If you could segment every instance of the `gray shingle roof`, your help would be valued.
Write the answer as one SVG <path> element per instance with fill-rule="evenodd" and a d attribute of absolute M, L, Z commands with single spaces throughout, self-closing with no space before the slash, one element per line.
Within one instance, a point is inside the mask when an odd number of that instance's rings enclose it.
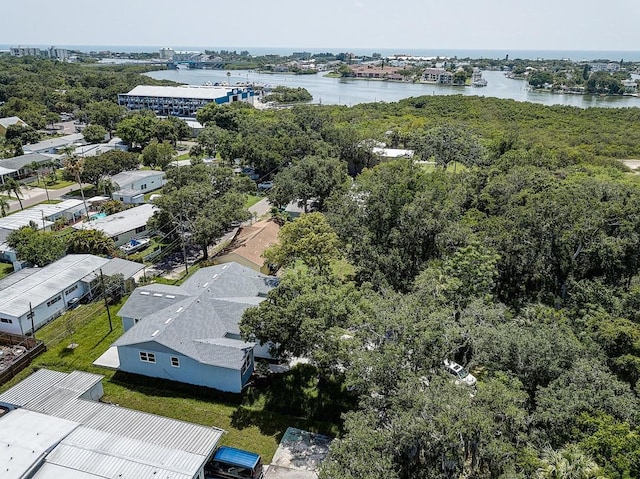
<path fill-rule="evenodd" d="M 4 159 L 0 159 L 0 166 L 4 168 L 15 170 L 17 171 L 34 162 L 40 163 L 53 161 L 50 157 L 37 153 L 31 153 L 12 158 Z"/>
<path fill-rule="evenodd" d="M 130 317 L 142 319 L 115 342 L 115 347 L 154 342 L 204 364 L 240 370 L 247 350 L 255 345 L 238 339 L 239 325 L 243 313 L 248 307 L 255 306 L 264 300 L 264 296 L 276 283 L 277 279 L 257 273 L 253 270 L 235 263 L 226 264 L 200 269 L 180 287 L 161 285 L 151 285 L 137 288 L 118 313 L 122 317 Z"/>

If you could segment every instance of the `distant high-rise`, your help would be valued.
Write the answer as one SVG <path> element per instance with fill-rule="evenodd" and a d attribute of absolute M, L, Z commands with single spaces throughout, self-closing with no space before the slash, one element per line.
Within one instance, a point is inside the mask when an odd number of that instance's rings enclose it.
<path fill-rule="evenodd" d="M 160 59 L 167 60 L 173 60 L 175 52 L 173 48 L 167 47 L 165 47 L 160 49 Z"/>

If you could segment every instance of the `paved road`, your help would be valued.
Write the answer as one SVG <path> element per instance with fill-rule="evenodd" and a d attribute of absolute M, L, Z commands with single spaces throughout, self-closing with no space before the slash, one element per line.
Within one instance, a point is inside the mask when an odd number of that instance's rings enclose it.
<path fill-rule="evenodd" d="M 33 187 L 25 188 L 20 196 L 22 201 L 23 208 L 30 207 L 47 200 L 47 195 L 45 189 Z M 49 189 L 49 199 L 58 199 L 72 191 L 78 189 L 77 183 L 70 186 L 57 189 Z M 20 203 L 17 199 L 9 200 L 9 213 L 21 210 L 20 209 Z"/>

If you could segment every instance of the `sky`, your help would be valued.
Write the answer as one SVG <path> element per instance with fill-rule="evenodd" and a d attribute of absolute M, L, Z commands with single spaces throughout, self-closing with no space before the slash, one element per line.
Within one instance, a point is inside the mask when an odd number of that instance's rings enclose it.
<path fill-rule="evenodd" d="M 0 45 L 111 45 L 198 46 L 220 49 L 226 47 L 326 48 L 328 52 L 340 49 L 445 49 L 478 50 L 482 49 L 545 50 L 640 50 L 640 0 L 539 0 L 535 1 L 515 0 L 309 0 L 234 1 L 196 0 L 67 0 L 60 2 L 41 0 L 4 1 L 1 10 L 3 19 L 0 31 Z"/>

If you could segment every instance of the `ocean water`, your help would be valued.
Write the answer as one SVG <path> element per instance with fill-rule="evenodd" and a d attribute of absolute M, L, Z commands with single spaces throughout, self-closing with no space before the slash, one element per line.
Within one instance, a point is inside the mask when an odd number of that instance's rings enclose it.
<path fill-rule="evenodd" d="M 418 56 L 433 56 L 467 58 L 475 59 L 480 58 L 503 59 L 508 55 L 510 59 L 570 59 L 576 61 L 585 60 L 589 61 L 596 60 L 627 61 L 640 62 L 640 51 L 592 51 L 570 50 L 534 50 L 500 49 L 496 50 L 431 48 L 412 47 L 380 49 L 361 47 L 322 48 L 288 47 L 215 46 L 164 45 L 180 51 L 202 51 L 207 50 L 248 51 L 252 55 L 259 56 L 269 54 L 287 56 L 295 52 L 323 53 L 328 52 L 334 53 L 349 52 L 358 55 L 371 55 L 376 52 L 384 56 L 396 54 L 404 54 Z M 156 52 L 164 46 L 150 45 L 143 46 L 121 45 L 56 45 L 57 47 L 88 52 L 106 51 L 127 53 L 148 52 Z M 18 45 L 0 44 L 0 50 L 9 50 L 11 46 Z M 20 45 L 32 47 L 47 48 L 51 45 Z"/>

